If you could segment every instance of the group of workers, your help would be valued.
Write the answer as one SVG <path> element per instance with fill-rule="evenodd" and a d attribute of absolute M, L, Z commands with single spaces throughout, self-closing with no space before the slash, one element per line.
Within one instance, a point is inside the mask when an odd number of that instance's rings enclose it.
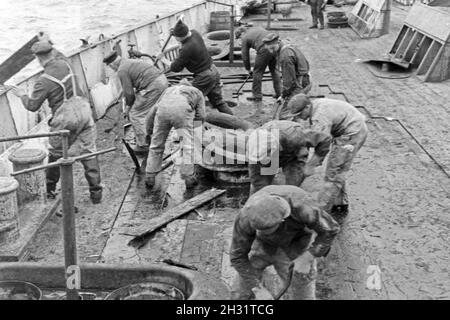
<path fill-rule="evenodd" d="M 250 137 L 248 141 L 250 186 L 250 197 L 235 219 L 230 254 L 231 263 L 238 273 L 234 289 L 234 298 L 247 299 L 252 297 L 266 267 L 272 264 L 283 281 L 287 281 L 290 268 L 298 258 L 306 282 L 312 282 L 315 276 L 315 257 L 326 256 L 343 220 L 348 212 L 348 201 L 345 185 L 345 179 L 354 158 L 366 140 L 367 130 L 364 116 L 353 106 L 343 101 L 321 98 L 312 100 L 306 95 L 310 90 L 309 62 L 297 46 L 281 41 L 278 35 L 259 27 L 237 29 L 237 36 L 242 38 L 242 54 L 244 66 L 253 77 L 252 101 L 262 101 L 261 81 L 267 66 L 272 76 L 274 96 L 282 106 L 278 119 L 269 122 L 254 131 L 266 133 L 273 147 L 268 149 L 266 144 L 260 144 Z M 171 32 L 181 45 L 179 56 L 167 67 L 170 71 L 179 72 L 185 68 L 193 74 L 193 83 L 183 79 L 178 85 L 170 86 L 164 73 L 150 63 L 122 57 L 115 51 L 108 53 L 102 61 L 116 71 L 122 85 L 127 115 L 134 129 L 136 137 L 136 152 L 147 153 L 146 186 L 153 189 L 156 175 L 161 171 L 164 148 L 171 129 L 176 129 L 181 139 L 181 173 L 188 188 L 197 183 L 194 167 L 196 152 L 193 142 L 205 119 L 205 96 L 217 111 L 228 114 L 234 113 L 223 99 L 219 73 L 210 56 L 201 35 L 179 20 Z M 69 144 L 80 143 L 82 153 L 95 152 L 95 125 L 88 100 L 83 97 L 68 60 L 55 50 L 48 39 L 41 39 L 31 48 L 45 71 L 35 83 L 31 96 L 18 87 L 13 90 L 29 111 L 37 111 L 46 99 L 53 115 L 49 123 L 51 131 L 66 129 L 70 131 Z M 100 203 L 102 196 L 100 170 L 96 156 L 83 161 L 92 203 Z M 328 154 L 323 186 L 316 200 L 300 187 L 305 178 L 313 174 L 316 167 L 320 166 Z M 273 185 L 276 172 L 263 172 L 274 159 L 274 154 L 285 177 L 285 185 Z M 47 170 L 47 191 L 49 196 L 54 196 L 60 170 L 56 167 Z M 60 137 L 51 137 L 49 162 L 55 161 L 63 155 Z M 250 48 L 256 49 L 256 59 L 252 71 L 249 52 Z M 310 147 L 314 150 L 310 156 Z"/>

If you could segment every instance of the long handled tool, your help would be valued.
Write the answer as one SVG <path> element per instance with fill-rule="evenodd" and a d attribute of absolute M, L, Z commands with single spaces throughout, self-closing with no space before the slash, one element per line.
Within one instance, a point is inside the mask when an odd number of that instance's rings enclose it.
<path fill-rule="evenodd" d="M 248 74 L 245 80 L 244 80 L 242 84 L 237 91 L 238 92 L 233 93 L 233 97 L 236 98 L 240 97 L 239 96 L 239 94 L 241 90 L 247 82 L 249 79 L 251 75 L 249 74 Z"/>
<path fill-rule="evenodd" d="M 285 283 L 283 287 L 278 294 L 274 296 L 274 300 L 279 300 L 286 292 L 290 286 L 292 281 L 293 273 L 294 263 L 291 263 L 289 267 L 288 274 L 288 278 Z"/>
<path fill-rule="evenodd" d="M 136 155 L 134 151 L 129 144 L 125 139 L 122 139 L 122 141 L 130 155 L 134 163 L 136 168 L 136 172 L 139 173 L 140 173 L 140 165 Z"/>
<path fill-rule="evenodd" d="M 173 28 L 172 30 L 171 28 L 170 33 L 163 46 L 161 50 L 161 53 L 164 53 L 164 51 L 169 43 L 173 35 Z M 157 57 L 156 58 L 153 64 L 155 67 L 157 63 L 157 62 L 161 59 Z M 181 15 L 177 20 L 176 24 L 178 21 L 183 20 L 184 16 L 185 15 Z"/>
<path fill-rule="evenodd" d="M 274 103 L 274 107 L 275 111 L 273 116 L 273 120 L 278 120 L 280 115 L 279 115 L 281 107 L 284 103 L 285 100 L 283 99 L 279 100 L 278 100 Z"/>

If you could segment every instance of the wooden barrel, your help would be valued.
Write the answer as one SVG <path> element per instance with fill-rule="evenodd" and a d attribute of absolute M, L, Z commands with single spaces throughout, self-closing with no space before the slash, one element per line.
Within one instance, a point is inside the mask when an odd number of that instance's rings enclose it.
<path fill-rule="evenodd" d="M 231 16 L 229 11 L 213 11 L 215 12 L 211 12 L 210 20 L 210 24 L 209 31 L 228 30 L 230 30 Z"/>
<path fill-rule="evenodd" d="M 15 179 L 11 177 L 0 177 L 0 245 L 9 244 L 13 242 L 19 238 L 18 213 L 18 209 L 17 196 L 16 191 L 19 185 Z"/>

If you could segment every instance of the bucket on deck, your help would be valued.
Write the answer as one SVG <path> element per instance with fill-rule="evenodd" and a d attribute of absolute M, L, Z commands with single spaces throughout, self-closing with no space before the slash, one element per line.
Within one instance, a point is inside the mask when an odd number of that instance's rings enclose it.
<path fill-rule="evenodd" d="M 213 11 L 215 12 L 211 12 L 210 20 L 210 24 L 209 31 L 225 30 L 229 30 L 230 28 L 231 19 L 231 15 L 229 11 Z"/>
<path fill-rule="evenodd" d="M 142 283 L 134 284 L 125 286 L 118 289 L 112 292 L 107 296 L 106 295 L 105 300 L 185 300 L 186 298 L 183 292 L 179 289 L 174 286 L 165 283 L 153 282 L 144 282 Z"/>
<path fill-rule="evenodd" d="M 24 174 L 17 176 L 17 179 L 19 186 L 17 193 L 18 202 L 19 206 L 29 201 L 37 199 L 46 200 L 46 183 L 45 172 L 42 170 Z M 12 162 L 14 172 L 42 165 L 46 157 L 46 153 L 43 150 L 34 148 L 19 148 L 7 158 Z"/>
<path fill-rule="evenodd" d="M 35 285 L 31 283 L 22 281 L 16 281 L 12 280 L 10 281 L 0 281 L 0 301 L 3 300 L 41 300 L 42 296 L 42 291 Z"/>

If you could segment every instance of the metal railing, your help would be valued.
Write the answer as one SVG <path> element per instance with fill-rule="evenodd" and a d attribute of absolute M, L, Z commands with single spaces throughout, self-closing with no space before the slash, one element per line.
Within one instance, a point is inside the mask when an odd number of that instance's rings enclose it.
<path fill-rule="evenodd" d="M 62 140 L 62 148 L 63 154 L 62 158 L 55 162 L 11 173 L 11 176 L 15 176 L 36 171 L 59 166 L 61 174 L 61 195 L 62 201 L 64 244 L 64 251 L 66 278 L 67 278 L 69 271 L 78 266 L 77 256 L 76 237 L 75 212 L 74 207 L 73 163 L 74 162 L 110 152 L 115 151 L 115 147 L 75 157 L 68 157 L 70 131 L 66 130 L 52 132 L 25 136 L 21 136 L 1 138 L 0 142 L 49 137 L 60 136 Z M 80 300 L 78 288 L 74 288 L 67 283 L 66 290 L 66 299 L 71 300 Z"/>

